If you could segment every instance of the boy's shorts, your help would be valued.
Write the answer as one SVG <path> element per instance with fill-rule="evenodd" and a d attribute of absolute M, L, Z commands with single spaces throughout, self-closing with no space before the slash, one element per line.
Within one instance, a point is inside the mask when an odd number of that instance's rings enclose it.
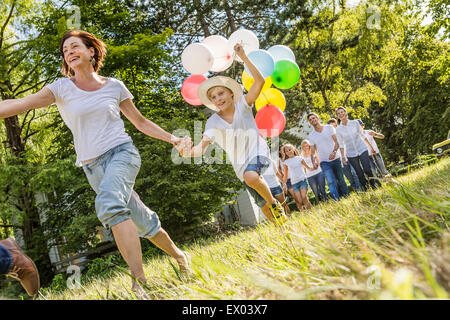
<path fill-rule="evenodd" d="M 271 160 L 268 158 L 264 156 L 258 155 L 250 161 L 248 166 L 247 167 L 244 171 L 244 173 L 248 171 L 254 171 L 261 175 L 263 174 L 265 170 L 269 167 Z M 244 180 L 244 184 L 246 188 L 254 199 L 256 204 L 258 207 L 262 207 L 266 204 L 266 200 L 254 189 L 247 185 Z"/>

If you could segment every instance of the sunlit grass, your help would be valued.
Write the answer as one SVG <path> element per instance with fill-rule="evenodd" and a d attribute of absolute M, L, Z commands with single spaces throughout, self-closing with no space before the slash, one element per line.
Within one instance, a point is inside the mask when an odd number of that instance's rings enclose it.
<path fill-rule="evenodd" d="M 450 232 L 448 224 L 450 201 L 449 183 L 450 175 L 450 159 L 445 159 L 433 165 L 401 177 L 377 190 L 365 193 L 354 194 L 338 203 L 333 202 L 318 205 L 308 212 L 295 212 L 290 220 L 282 228 L 269 224 L 263 224 L 207 245 L 193 245 L 185 249 L 192 254 L 193 275 L 188 278 L 180 276 L 173 260 L 166 257 L 155 258 L 145 262 L 145 271 L 148 282 L 145 288 L 151 299 L 369 299 L 409 299 L 448 298 L 450 291 Z M 57 293 L 45 292 L 41 294 L 40 299 L 136 299 L 131 290 L 131 280 L 125 270 L 117 270 L 113 276 L 105 279 L 94 279 L 80 288 Z"/>

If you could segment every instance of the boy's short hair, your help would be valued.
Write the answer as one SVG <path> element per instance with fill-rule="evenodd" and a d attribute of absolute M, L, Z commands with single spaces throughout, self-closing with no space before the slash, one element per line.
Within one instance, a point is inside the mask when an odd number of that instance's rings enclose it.
<path fill-rule="evenodd" d="M 327 124 L 336 123 L 337 125 L 337 120 L 334 118 L 330 118 L 327 123 Z"/>
<path fill-rule="evenodd" d="M 316 114 L 317 113 L 311 112 L 309 114 L 308 112 L 307 119 L 308 121 L 310 117 L 310 116 L 314 115 L 315 116 L 319 119 L 321 118 Z"/>
<path fill-rule="evenodd" d="M 233 93 L 233 91 L 227 87 L 223 86 L 216 86 L 209 88 L 207 91 L 207 96 L 210 97 L 210 94 L 209 94 L 212 89 L 220 87 L 221 88 L 227 89 L 232 95 Z"/>

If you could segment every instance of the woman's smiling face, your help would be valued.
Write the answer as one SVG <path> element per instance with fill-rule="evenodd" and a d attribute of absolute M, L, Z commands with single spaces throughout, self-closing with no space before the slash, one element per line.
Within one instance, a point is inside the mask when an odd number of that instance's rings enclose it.
<path fill-rule="evenodd" d="M 68 66 L 72 69 L 74 69 L 86 63 L 91 63 L 90 61 L 93 56 L 95 52 L 93 48 L 87 48 L 85 44 L 83 43 L 82 39 L 78 37 L 72 36 L 65 41 L 63 47 L 64 60 L 65 60 Z"/>

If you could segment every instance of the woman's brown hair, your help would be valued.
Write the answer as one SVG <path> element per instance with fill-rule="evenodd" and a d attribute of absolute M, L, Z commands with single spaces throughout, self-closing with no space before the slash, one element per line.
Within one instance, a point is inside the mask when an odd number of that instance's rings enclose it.
<path fill-rule="evenodd" d="M 104 42 L 99 39 L 92 34 L 88 32 L 80 30 L 70 30 L 64 34 L 60 42 L 59 49 L 61 54 L 63 58 L 63 63 L 61 71 L 62 74 L 69 77 L 74 75 L 74 71 L 69 67 L 64 58 L 64 54 L 63 50 L 64 42 L 69 38 L 73 36 L 81 39 L 87 48 L 94 48 L 94 54 L 92 62 L 95 73 L 103 66 L 103 61 L 106 55 L 107 50 Z"/>

